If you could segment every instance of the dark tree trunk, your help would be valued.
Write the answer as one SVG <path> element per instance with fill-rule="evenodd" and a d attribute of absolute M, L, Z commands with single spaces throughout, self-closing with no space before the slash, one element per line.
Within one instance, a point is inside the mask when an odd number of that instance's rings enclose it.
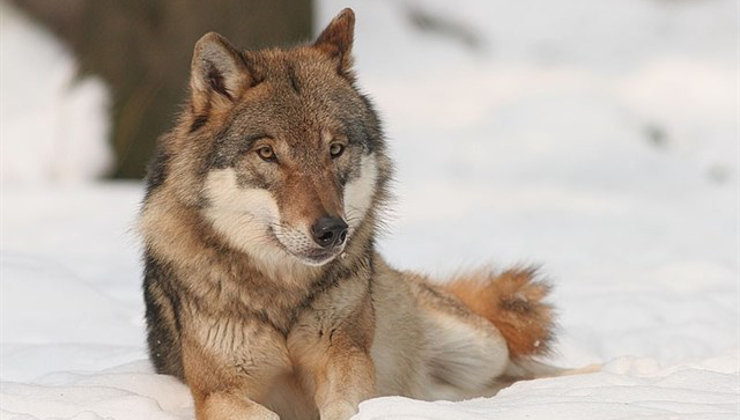
<path fill-rule="evenodd" d="M 116 166 L 111 175 L 118 178 L 142 178 L 157 137 L 169 128 L 178 106 L 185 98 L 192 48 L 199 37 L 209 31 L 219 32 L 239 47 L 254 48 L 276 45 L 288 45 L 309 39 L 312 34 L 312 0 L 16 0 L 14 4 L 48 27 L 66 43 L 80 60 L 81 72 L 99 75 L 110 85 L 113 98 L 111 139 L 116 155 Z"/>

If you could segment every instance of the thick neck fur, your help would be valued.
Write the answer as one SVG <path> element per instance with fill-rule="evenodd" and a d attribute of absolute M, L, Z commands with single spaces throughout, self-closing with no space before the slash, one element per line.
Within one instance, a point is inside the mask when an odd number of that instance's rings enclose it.
<path fill-rule="evenodd" d="M 331 262 L 319 267 L 308 266 L 287 255 L 280 259 L 280 264 L 267 265 L 255 260 L 252 256 L 231 247 L 214 230 L 205 219 L 198 207 L 181 203 L 166 184 L 151 193 L 147 198 L 142 209 L 139 228 L 145 242 L 147 258 L 169 267 L 175 278 L 165 280 L 178 282 L 177 288 L 189 294 L 193 301 L 209 301 L 209 306 L 196 308 L 201 312 L 214 312 L 251 313 L 276 327 L 280 331 L 287 333 L 299 311 L 324 291 L 333 286 L 360 264 L 369 272 L 372 270 L 373 242 L 375 219 L 374 211 L 369 212 L 350 240 L 344 253 Z M 219 302 L 218 307 L 213 307 L 213 302 Z"/>

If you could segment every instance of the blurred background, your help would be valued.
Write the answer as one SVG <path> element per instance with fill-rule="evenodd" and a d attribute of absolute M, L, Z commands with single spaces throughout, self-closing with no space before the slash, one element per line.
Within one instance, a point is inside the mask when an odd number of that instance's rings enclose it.
<path fill-rule="evenodd" d="M 60 56 L 54 62 L 49 56 L 28 64 L 29 68 L 66 63 L 70 68 L 58 92 L 74 97 L 74 90 L 88 89 L 87 98 L 80 98 L 81 106 L 98 107 L 107 130 L 89 134 L 95 142 L 106 141 L 110 156 L 90 156 L 88 165 L 97 165 L 97 176 L 138 179 L 143 177 L 157 137 L 168 130 L 178 106 L 184 100 L 193 45 L 205 33 L 216 28 L 225 36 L 244 48 L 258 48 L 278 45 L 287 46 L 309 39 L 313 32 L 313 6 L 310 0 L 290 0 L 260 1 L 220 0 L 214 3 L 191 0 L 138 0 L 128 1 L 106 0 L 17 0 L 3 6 L 6 20 L 3 36 L 12 38 L 2 44 L 13 53 L 13 48 L 30 48 L 23 35 L 47 39 L 45 47 L 60 50 Z M 28 79 L 27 69 L 6 57 L 7 85 L 16 85 L 15 79 Z M 93 104 L 95 94 L 106 103 Z M 22 88 L 20 95 L 28 96 L 28 88 Z M 41 77 L 50 72 L 47 68 L 39 71 Z M 65 136 L 57 132 L 49 134 L 59 137 Z M 96 82 L 96 87 L 81 87 Z"/>
<path fill-rule="evenodd" d="M 0 0 L 0 157 L 2 228 L 1 328 L 3 380 L 70 384 L 51 372 L 82 370 L 92 372 L 144 359 L 139 244 L 134 231 L 135 216 L 144 190 L 140 181 L 157 136 L 167 130 L 185 96 L 192 46 L 203 33 L 214 29 L 242 48 L 292 44 L 312 39 L 341 8 L 353 7 L 357 17 L 354 53 L 360 87 L 376 102 L 397 167 L 394 204 L 380 248 L 392 264 L 442 277 L 482 262 L 497 267 L 538 262 L 556 286 L 553 298 L 560 310 L 561 337 L 555 362 L 576 365 L 628 356 L 646 359 L 621 373 L 643 373 L 647 366 L 670 366 L 733 354 L 730 366 L 738 365 L 740 301 L 738 293 L 738 4 L 732 0 L 463 0 L 285 1 L 105 0 Z M 132 369 L 149 372 L 143 361 Z"/>
<path fill-rule="evenodd" d="M 513 97 L 536 96 L 541 105 L 547 94 L 567 100 L 580 93 L 580 99 L 613 96 L 613 107 L 622 109 L 625 124 L 634 124 L 651 146 L 660 147 L 701 147 L 708 154 L 723 137 L 732 140 L 732 117 L 704 132 L 685 121 L 732 114 L 733 99 L 732 84 L 736 21 L 732 0 L 631 0 L 626 4 L 572 0 L 543 5 L 536 2 L 466 2 L 458 8 L 441 1 L 382 1 L 373 6 L 354 5 L 361 12 L 356 50 L 360 74 L 385 113 L 404 121 L 400 114 L 414 114 L 417 120 L 443 118 L 470 128 L 476 119 L 504 118 L 488 111 Z M 44 177 L 55 179 L 93 177 L 141 179 L 157 137 L 169 128 L 174 114 L 184 99 L 192 47 L 202 34 L 215 28 L 238 47 L 289 46 L 309 39 L 344 2 L 297 0 L 258 1 L 220 0 L 209 4 L 193 0 L 60 0 L 12 0 L 3 2 L 3 146 L 15 151 L 16 143 L 43 143 L 85 169 L 51 167 Z M 732 158 L 704 156 L 707 174 L 720 183 L 732 175 Z M 3 161 L 3 179 L 24 181 L 33 178 L 29 164 L 5 157 Z M 399 102 L 386 99 L 397 82 L 407 86 L 408 100 Z M 444 85 L 428 80 L 449 74 Z M 387 82 L 375 90 L 376 78 L 384 78 Z M 408 91 L 426 82 L 423 92 Z M 55 107 L 45 99 L 56 98 Z M 28 81 L 39 87 L 29 90 Z M 504 140 L 491 135 L 491 141 Z"/>

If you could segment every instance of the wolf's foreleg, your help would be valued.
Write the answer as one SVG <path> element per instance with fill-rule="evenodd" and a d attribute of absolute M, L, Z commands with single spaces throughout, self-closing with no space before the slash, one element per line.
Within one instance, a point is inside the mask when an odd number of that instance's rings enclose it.
<path fill-rule="evenodd" d="M 239 320 L 224 316 L 217 318 L 200 317 L 190 321 L 190 328 L 183 337 L 183 364 L 186 382 L 194 397 L 197 420 L 252 419 L 279 419 L 278 415 L 261 404 L 266 400 L 271 386 L 277 378 L 290 371 L 290 361 L 280 333 L 254 320 L 243 319 Z"/>
<path fill-rule="evenodd" d="M 280 419 L 278 415 L 268 409 L 245 396 L 231 392 L 225 391 L 217 391 L 209 394 L 202 398 L 196 398 L 195 402 L 196 406 L 196 418 L 199 420 L 234 420 L 253 419 L 276 420 Z"/>
<path fill-rule="evenodd" d="M 348 419 L 357 412 L 357 408 L 360 402 L 375 395 L 374 367 L 370 356 L 366 350 L 357 347 L 346 334 L 336 331 L 332 339 L 332 343 L 327 349 L 327 353 L 314 372 L 316 383 L 315 399 L 322 420 L 343 420 Z"/>
<path fill-rule="evenodd" d="M 344 356 L 340 359 L 330 361 L 326 371 L 326 375 L 317 388 L 316 400 L 322 420 L 334 420 L 347 419 L 356 414 L 359 403 L 364 400 L 372 398 L 375 394 L 372 362 L 368 354 L 357 353 L 348 357 Z"/>
<path fill-rule="evenodd" d="M 346 420 L 356 413 L 359 402 L 376 396 L 375 377 L 375 369 L 370 353 L 373 337 L 374 315 L 368 298 L 349 313 L 328 313 L 314 312 L 311 319 L 296 328 L 288 340 L 288 347 L 301 369 L 312 378 L 314 399 L 322 420 Z"/>

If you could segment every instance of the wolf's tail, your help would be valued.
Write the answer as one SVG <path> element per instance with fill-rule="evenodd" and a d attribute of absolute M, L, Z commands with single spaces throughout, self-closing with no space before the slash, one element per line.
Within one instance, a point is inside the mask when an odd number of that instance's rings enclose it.
<path fill-rule="evenodd" d="M 492 322 L 504 337 L 507 343 L 511 360 L 515 363 L 529 356 L 546 355 L 553 340 L 554 320 L 553 308 L 544 301 L 550 290 L 549 284 L 538 277 L 535 268 L 525 268 L 523 269 L 510 269 L 498 275 L 493 274 L 489 271 L 481 271 L 459 276 L 442 287 L 457 297 L 474 312 Z"/>

